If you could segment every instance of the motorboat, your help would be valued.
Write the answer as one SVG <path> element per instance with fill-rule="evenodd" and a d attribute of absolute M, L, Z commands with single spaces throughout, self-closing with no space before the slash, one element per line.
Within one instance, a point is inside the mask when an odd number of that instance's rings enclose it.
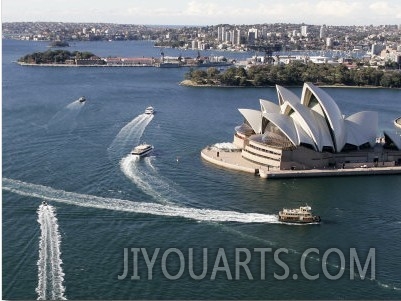
<path fill-rule="evenodd" d="M 145 110 L 145 114 L 146 114 L 150 115 L 154 113 L 154 108 L 151 106 L 147 107 Z"/>
<path fill-rule="evenodd" d="M 42 201 L 42 205 L 47 206 L 47 202 L 46 201 Z"/>
<path fill-rule="evenodd" d="M 398 118 L 394 120 L 394 125 L 399 128 L 401 128 L 401 117 Z"/>
<path fill-rule="evenodd" d="M 310 206 L 306 205 L 307 206 L 302 206 L 298 208 L 293 209 L 289 209 L 283 208 L 283 210 L 279 212 L 279 221 L 283 222 L 296 223 L 319 223 L 321 220 L 320 216 L 316 216 L 312 214 L 312 210 Z"/>
<path fill-rule="evenodd" d="M 82 103 L 86 101 L 86 98 L 83 96 L 82 96 L 77 100 L 81 103 Z"/>
<path fill-rule="evenodd" d="M 154 149 L 153 145 L 148 144 L 144 143 L 146 144 L 141 144 L 135 147 L 131 152 L 132 155 L 137 155 L 135 156 L 143 157 L 149 154 Z"/>

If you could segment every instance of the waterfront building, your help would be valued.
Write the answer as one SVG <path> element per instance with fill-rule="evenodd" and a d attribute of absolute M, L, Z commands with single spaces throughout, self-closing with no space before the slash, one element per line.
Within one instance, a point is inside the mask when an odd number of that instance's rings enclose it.
<path fill-rule="evenodd" d="M 378 132 L 378 112 L 368 111 L 358 112 L 348 117 L 344 116 L 334 100 L 322 89 L 310 83 L 304 83 L 301 98 L 286 88 L 277 85 L 278 104 L 266 100 L 260 99 L 260 110 L 244 109 L 238 109 L 244 118 L 244 123 L 236 127 L 233 144 L 240 149 L 242 158 L 266 168 L 280 170 L 297 169 L 329 168 L 384 167 L 401 165 L 401 137 L 393 131 L 384 131 L 383 144 L 377 144 L 376 139 Z"/>

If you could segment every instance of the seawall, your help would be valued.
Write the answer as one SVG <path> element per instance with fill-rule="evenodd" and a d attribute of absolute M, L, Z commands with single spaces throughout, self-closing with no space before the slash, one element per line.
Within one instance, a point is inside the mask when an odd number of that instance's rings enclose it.
<path fill-rule="evenodd" d="M 271 179 L 294 178 L 321 177 L 353 176 L 382 175 L 401 174 L 401 166 L 381 167 L 370 167 L 366 168 L 362 167 L 355 168 L 335 169 L 321 169 L 299 170 L 287 170 L 269 169 L 265 166 L 261 166 L 244 159 L 241 155 L 241 151 L 229 151 L 214 149 L 216 148 L 207 147 L 201 151 L 201 157 L 205 160 L 213 164 L 233 170 L 245 172 L 257 175 L 263 178 Z"/>

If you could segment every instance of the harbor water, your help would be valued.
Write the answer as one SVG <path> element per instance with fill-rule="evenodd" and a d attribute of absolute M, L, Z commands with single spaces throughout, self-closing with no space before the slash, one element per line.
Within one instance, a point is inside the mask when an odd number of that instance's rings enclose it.
<path fill-rule="evenodd" d="M 65 68 L 20 66 L 13 61 L 26 54 L 47 49 L 47 43 L 3 40 L 2 156 L 2 244 L 3 299 L 332 299 L 401 299 L 401 175 L 268 180 L 246 173 L 220 168 L 201 159 L 200 151 L 208 145 L 232 141 L 235 127 L 243 122 L 238 108 L 259 108 L 259 99 L 278 100 L 275 88 L 199 88 L 179 86 L 188 68 Z M 379 111 L 379 129 L 394 129 L 393 120 L 401 115 L 401 90 L 381 89 L 325 88 L 346 116 L 364 110 Z M 90 51 L 100 56 L 144 57 L 159 56 L 161 49 L 153 47 L 151 42 L 136 41 L 132 42 L 76 42 L 68 50 Z M 306 204 L 323 219 L 321 224 L 293 225 L 278 222 L 277 212 L 284 207 L 298 207 Z M 144 142 L 154 145 L 152 155 L 140 159 L 129 154 L 133 147 Z M 164 49 L 166 55 L 196 56 L 196 52 Z M 358 253 L 361 269 L 353 269 L 349 255 L 354 252 Z M 156 254 L 151 276 L 144 254 Z M 143 110 L 151 104 L 155 109 L 155 115 L 146 115 Z M 300 96 L 301 88 L 290 88 Z M 76 100 L 82 95 L 87 99 L 82 103 Z M 312 280 L 308 275 L 319 276 Z M 232 53 L 217 53 L 228 56 Z"/>

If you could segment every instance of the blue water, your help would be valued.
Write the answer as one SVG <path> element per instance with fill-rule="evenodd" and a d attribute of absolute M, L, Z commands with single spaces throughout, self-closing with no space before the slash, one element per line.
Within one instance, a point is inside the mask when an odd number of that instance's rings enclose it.
<path fill-rule="evenodd" d="M 236 108 L 258 108 L 258 98 L 276 101 L 276 90 L 271 88 L 193 88 L 178 86 L 187 69 L 129 68 L 44 68 L 22 67 L 12 62 L 27 53 L 46 50 L 47 43 L 3 40 L 3 167 L 2 199 L 3 229 L 3 299 L 185 299 L 401 299 L 401 176 L 378 176 L 310 179 L 266 180 L 244 173 L 221 169 L 200 159 L 200 150 L 207 145 L 232 141 L 234 128 L 243 121 Z M 345 116 L 363 110 L 375 110 L 379 112 L 380 129 L 393 129 L 392 120 L 401 115 L 401 90 L 326 88 L 327 92 L 336 100 Z M 86 50 L 102 56 L 158 56 L 161 52 L 149 42 L 81 42 L 72 45 L 71 50 Z M 160 254 L 155 263 L 152 280 L 147 279 L 148 272 L 143 256 L 139 256 L 138 270 L 141 280 L 131 280 L 132 268 L 125 280 L 117 280 L 124 267 L 124 248 L 146 248 L 149 254 L 160 247 Z M 276 213 L 283 207 L 299 206 L 307 202 L 324 219 L 321 225 L 294 226 L 277 223 Z M 363 264 L 370 248 L 376 248 L 375 279 L 371 279 L 369 270 L 367 278 L 350 280 L 349 259 L 350 248 L 356 248 Z M 328 280 L 321 266 L 323 254 L 330 248 L 336 248 L 345 254 L 347 267 L 339 280 Z M 161 256 L 168 248 L 176 248 L 184 254 L 186 264 L 182 276 L 176 280 L 168 280 L 163 273 Z M 241 267 L 239 280 L 235 279 L 235 248 L 246 248 L 253 254 L 249 267 L 254 279 L 250 281 Z M 188 270 L 188 248 L 194 249 L 196 275 L 202 272 L 202 248 L 208 249 L 207 275 L 203 280 L 192 280 Z M 129 155 L 130 149 L 141 141 L 154 144 L 155 150 L 151 157 L 137 161 Z M 226 272 L 220 271 L 210 280 L 219 248 L 224 248 L 233 279 L 228 281 Z M 300 273 L 300 257 L 307 248 L 318 248 L 320 253 L 311 253 L 305 263 L 309 274 L 321 274 L 318 280 L 308 280 Z M 284 269 L 273 260 L 273 252 L 280 248 L 288 249 L 279 256 L 289 266 L 290 276 L 284 280 L 277 280 L 273 274 L 284 275 Z M 261 279 L 260 253 L 253 252 L 254 248 L 272 248 L 272 254 L 266 253 L 266 280 Z M 181 266 L 178 255 L 173 253 L 167 262 L 170 274 L 176 274 Z M 338 256 L 331 254 L 328 260 L 328 268 L 333 275 L 338 272 Z M 145 116 L 142 111 L 151 104 L 157 111 L 153 117 Z M 179 55 L 179 50 L 165 50 L 166 55 Z M 88 101 L 83 104 L 76 101 L 83 94 Z M 43 200 L 48 201 L 48 210 L 41 206 Z M 301 88 L 292 88 L 299 95 Z M 294 280 L 293 273 L 300 276 Z"/>

